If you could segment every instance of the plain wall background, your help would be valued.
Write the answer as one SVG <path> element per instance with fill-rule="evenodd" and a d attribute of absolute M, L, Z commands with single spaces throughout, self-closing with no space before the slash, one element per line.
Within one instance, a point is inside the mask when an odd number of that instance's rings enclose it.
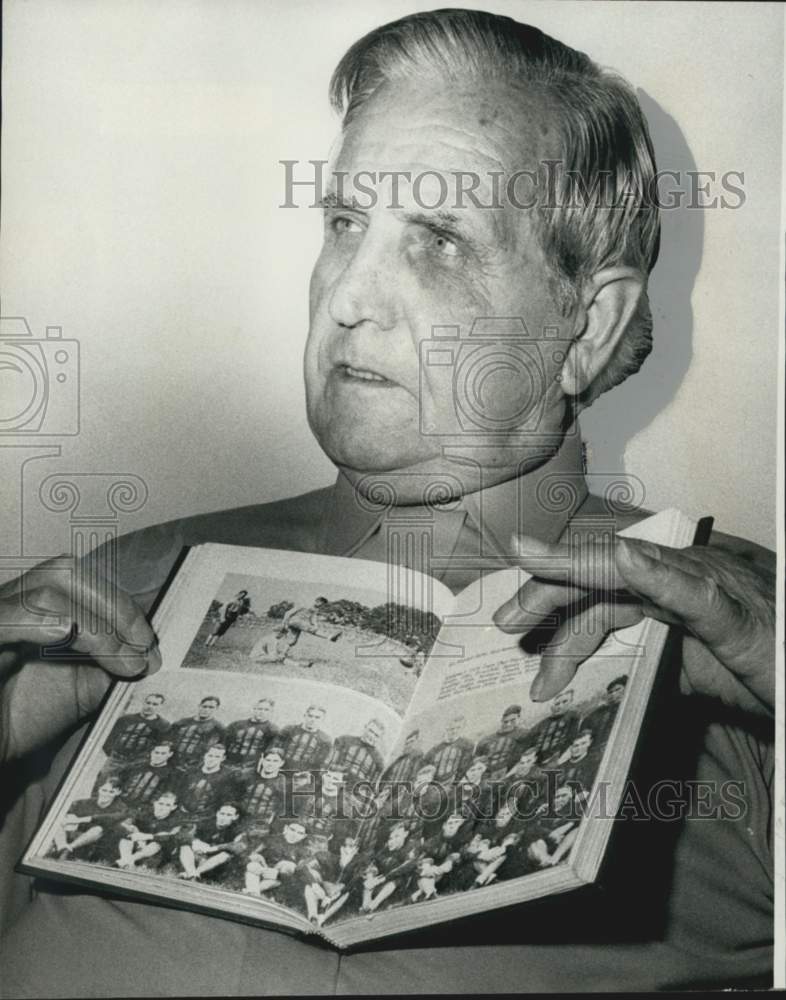
<path fill-rule="evenodd" d="M 306 208 L 283 210 L 283 159 L 325 158 L 339 127 L 325 99 L 329 73 L 350 43 L 379 23 L 437 3 L 291 0 L 182 0 L 8 0 L 4 5 L 3 102 L 2 315 L 24 315 L 37 338 L 52 324 L 80 342 L 82 390 L 80 435 L 41 440 L 61 446 L 58 458 L 36 449 L 0 448 L 6 554 L 14 554 L 19 521 L 24 518 L 22 541 L 31 555 L 56 551 L 64 516 L 41 511 L 36 490 L 42 477 L 53 472 L 131 472 L 145 480 L 150 494 L 141 509 L 120 519 L 122 531 L 180 515 L 279 498 L 329 483 L 334 472 L 307 430 L 300 370 L 307 325 L 307 283 L 322 238 L 320 213 Z M 650 283 L 657 348 L 640 375 L 603 398 L 582 420 L 593 472 L 627 471 L 643 482 L 646 506 L 715 514 L 717 527 L 774 545 L 783 13 L 778 4 L 478 2 L 471 4 L 531 22 L 624 74 L 640 92 L 662 169 L 745 172 L 745 205 L 738 209 L 665 212 L 660 262 Z M 38 454 L 24 472 L 24 515 L 18 497 L 21 462 Z"/>

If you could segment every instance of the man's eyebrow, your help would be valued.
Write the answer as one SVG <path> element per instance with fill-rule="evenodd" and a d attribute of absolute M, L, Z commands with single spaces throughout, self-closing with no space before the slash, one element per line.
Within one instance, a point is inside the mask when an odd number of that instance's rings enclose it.
<path fill-rule="evenodd" d="M 436 210 L 429 212 L 405 212 L 403 215 L 404 220 L 409 223 L 433 227 L 443 226 L 457 231 L 463 229 L 460 223 L 459 216 L 452 212 L 444 210 Z"/>
<path fill-rule="evenodd" d="M 353 211 L 362 211 L 354 199 L 347 199 L 343 197 L 339 197 L 335 192 L 329 191 L 315 203 L 317 207 L 323 209 L 343 209 Z"/>

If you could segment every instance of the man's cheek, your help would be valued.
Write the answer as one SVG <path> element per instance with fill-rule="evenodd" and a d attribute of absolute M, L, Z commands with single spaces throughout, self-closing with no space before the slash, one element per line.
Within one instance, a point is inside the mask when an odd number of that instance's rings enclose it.
<path fill-rule="evenodd" d="M 455 415 L 454 394 L 454 371 L 452 365 L 434 363 L 434 352 L 429 345 L 421 350 L 419 370 L 418 402 L 419 426 L 424 435 L 444 434 L 446 426 L 451 426 Z"/>
<path fill-rule="evenodd" d="M 310 278 L 309 289 L 309 297 L 310 315 L 312 319 L 321 312 L 328 313 L 330 297 L 332 290 L 340 276 L 342 269 L 340 265 L 328 248 L 324 246 L 314 265 Z"/>

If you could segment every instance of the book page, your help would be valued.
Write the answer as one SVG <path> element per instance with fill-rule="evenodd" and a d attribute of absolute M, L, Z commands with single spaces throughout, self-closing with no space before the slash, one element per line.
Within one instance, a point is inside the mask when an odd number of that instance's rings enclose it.
<path fill-rule="evenodd" d="M 305 917 L 302 875 L 347 815 L 348 830 L 356 829 L 363 788 L 374 788 L 398 734 L 420 667 L 435 638 L 452 594 L 433 580 L 408 570 L 399 571 L 392 584 L 386 564 L 221 545 L 204 545 L 189 552 L 155 618 L 163 662 L 160 672 L 136 682 L 117 685 L 24 859 L 29 867 L 195 907 L 211 906 L 248 918 L 300 927 Z"/>
<path fill-rule="evenodd" d="M 532 701 L 530 691 L 540 661 L 519 635 L 506 635 L 492 623 L 494 612 L 514 595 L 529 575 L 512 568 L 487 574 L 456 596 L 453 613 L 446 618 L 412 701 L 386 776 L 394 783 L 379 798 L 381 810 L 360 829 L 360 842 L 367 854 L 335 922 L 335 941 L 352 943 L 560 891 L 594 878 L 608 835 L 665 639 L 666 626 L 650 619 L 612 633 L 557 695 L 545 703 Z M 689 544 L 695 524 L 677 512 L 666 511 L 624 532 L 673 545 Z"/>

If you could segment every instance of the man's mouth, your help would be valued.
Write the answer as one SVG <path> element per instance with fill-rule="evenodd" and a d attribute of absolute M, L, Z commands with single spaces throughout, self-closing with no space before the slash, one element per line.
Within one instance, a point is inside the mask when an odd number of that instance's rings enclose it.
<path fill-rule="evenodd" d="M 336 367 L 342 377 L 348 380 L 353 380 L 362 381 L 368 383 L 373 383 L 381 387 L 391 387 L 399 384 L 390 380 L 376 372 L 365 368 L 356 368 L 348 364 L 341 364 Z"/>

